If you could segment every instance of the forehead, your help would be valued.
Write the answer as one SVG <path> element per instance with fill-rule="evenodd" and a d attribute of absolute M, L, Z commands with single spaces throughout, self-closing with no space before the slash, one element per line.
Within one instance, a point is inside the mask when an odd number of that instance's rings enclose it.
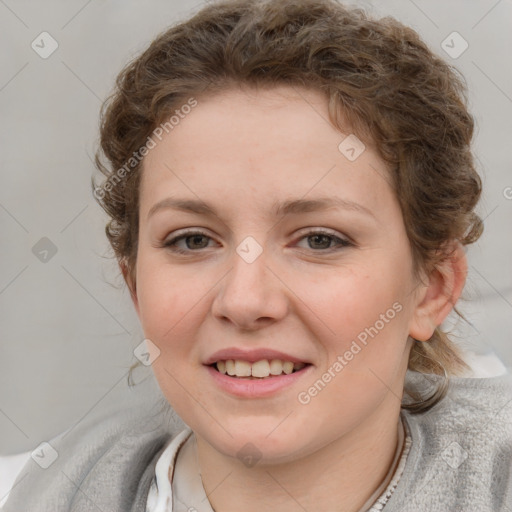
<path fill-rule="evenodd" d="M 344 132 L 339 131 L 329 121 L 327 98 L 319 91 L 288 87 L 277 87 L 272 89 L 254 90 L 231 89 L 214 95 L 196 98 L 197 104 L 173 129 L 166 133 L 145 158 L 142 184 L 141 205 L 147 210 L 152 206 L 145 203 L 161 199 L 175 190 L 197 199 L 206 195 L 218 201 L 230 194 L 261 202 L 267 199 L 273 204 L 282 195 L 303 197 L 310 192 L 324 196 L 340 190 L 361 202 L 378 204 L 382 199 L 382 189 L 387 187 L 388 172 L 385 164 L 372 149 L 363 145 L 348 129 Z M 347 144 L 354 146 L 355 153 L 347 153 Z"/>

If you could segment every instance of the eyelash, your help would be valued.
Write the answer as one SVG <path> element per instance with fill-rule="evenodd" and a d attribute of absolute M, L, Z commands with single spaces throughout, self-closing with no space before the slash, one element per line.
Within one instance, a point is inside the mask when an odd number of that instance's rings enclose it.
<path fill-rule="evenodd" d="M 167 248 L 173 252 L 181 254 L 187 254 L 201 252 L 202 249 L 196 250 L 191 249 L 185 250 L 179 248 L 175 245 L 180 240 L 199 235 L 207 238 L 212 239 L 207 233 L 198 230 L 196 231 L 188 231 L 167 241 L 162 244 L 162 248 Z M 328 231 L 320 229 L 313 230 L 301 236 L 300 240 L 317 235 L 321 235 L 329 237 L 332 240 L 337 241 L 340 249 L 346 247 L 355 246 L 352 242 L 347 239 L 341 238 Z M 333 252 L 333 248 L 328 248 L 326 249 L 308 249 L 314 252 Z"/>

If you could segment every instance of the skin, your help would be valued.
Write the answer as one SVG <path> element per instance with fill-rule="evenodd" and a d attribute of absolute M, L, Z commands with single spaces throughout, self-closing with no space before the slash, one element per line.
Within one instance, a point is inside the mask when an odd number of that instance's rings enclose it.
<path fill-rule="evenodd" d="M 265 90 L 230 89 L 214 96 L 198 98 L 198 104 L 145 158 L 140 194 L 140 221 L 135 283 L 130 282 L 126 266 L 121 266 L 145 334 L 161 351 L 152 366 L 165 398 L 195 433 L 202 481 L 215 512 L 273 510 L 357 511 L 385 478 L 397 447 L 397 429 L 406 368 L 413 338 L 426 341 L 446 317 L 462 291 L 466 274 L 466 259 L 460 247 L 429 276 L 414 277 L 412 256 L 399 204 L 389 184 L 389 172 L 377 153 L 369 147 L 352 163 L 337 148 L 346 135 L 329 124 L 326 100 L 318 91 L 281 87 Z M 202 362 L 217 350 L 231 347 L 274 348 L 313 364 L 311 373 L 268 398 L 238 398 L 218 389 Z M 403 307 L 306 406 L 296 398 L 324 374 L 360 334 L 397 302 Z M 371 213 L 344 208 L 274 216 L 272 204 L 293 198 L 333 196 L 357 203 Z M 216 208 L 218 215 L 210 216 L 167 208 L 147 217 L 152 206 L 170 196 L 203 201 Z M 247 236 L 252 236 L 264 250 L 254 262 L 248 264 L 235 250 Z M 181 255 L 162 245 L 187 229 L 206 231 L 206 237 L 182 239 L 174 245 L 188 252 Z M 247 468 L 236 454 L 247 442 L 256 447 L 261 458 L 255 466 Z M 352 240 L 353 245 L 340 245 L 335 238 L 314 237 L 318 228 L 330 230 L 336 238 Z"/>

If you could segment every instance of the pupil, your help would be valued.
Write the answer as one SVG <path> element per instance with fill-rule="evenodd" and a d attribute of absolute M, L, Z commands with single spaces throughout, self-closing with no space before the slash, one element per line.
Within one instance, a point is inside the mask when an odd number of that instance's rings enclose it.
<path fill-rule="evenodd" d="M 327 245 L 324 244 L 323 246 L 324 248 L 329 246 L 330 242 L 330 238 L 326 235 L 322 234 L 317 234 L 319 235 L 314 235 L 311 237 L 314 241 L 313 245 L 318 242 L 319 238 L 321 241 L 322 237 L 327 243 Z"/>
<path fill-rule="evenodd" d="M 194 246 L 197 242 L 200 246 L 201 245 L 200 242 L 197 241 L 200 240 L 205 237 L 204 236 L 199 234 L 195 235 L 194 235 L 188 238 L 189 240 L 192 239 L 192 243 Z"/>

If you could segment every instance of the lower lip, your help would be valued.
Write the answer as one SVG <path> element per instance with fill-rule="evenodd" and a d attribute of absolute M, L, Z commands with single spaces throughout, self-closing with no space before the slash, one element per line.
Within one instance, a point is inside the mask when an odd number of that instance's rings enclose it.
<path fill-rule="evenodd" d="M 226 374 L 222 374 L 211 366 L 206 367 L 216 384 L 224 391 L 236 396 L 246 398 L 253 398 L 266 397 L 274 394 L 287 387 L 291 386 L 311 371 L 314 366 L 308 365 L 301 369 L 291 374 L 259 379 L 250 379 L 231 377 Z"/>

